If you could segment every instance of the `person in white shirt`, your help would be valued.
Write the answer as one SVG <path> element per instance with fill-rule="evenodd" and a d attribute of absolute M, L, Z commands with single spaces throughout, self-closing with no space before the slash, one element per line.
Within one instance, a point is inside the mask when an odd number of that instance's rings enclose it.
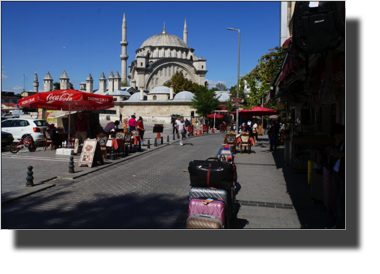
<path fill-rule="evenodd" d="M 256 122 L 255 122 L 252 128 L 252 130 L 255 143 L 256 142 L 258 141 L 258 126 Z"/>
<path fill-rule="evenodd" d="M 183 135 L 186 134 L 185 125 L 184 120 L 183 122 L 183 118 L 179 119 L 181 120 L 177 120 L 177 129 L 179 133 L 180 139 L 180 145 L 183 146 Z"/>

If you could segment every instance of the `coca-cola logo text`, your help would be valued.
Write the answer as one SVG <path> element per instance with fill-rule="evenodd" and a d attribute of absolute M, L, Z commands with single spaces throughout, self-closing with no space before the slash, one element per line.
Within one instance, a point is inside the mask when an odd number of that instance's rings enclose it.
<path fill-rule="evenodd" d="M 91 101 L 107 102 L 110 100 L 107 98 L 103 98 L 93 97 L 89 97 L 88 100 Z"/>
<path fill-rule="evenodd" d="M 25 101 L 21 102 L 20 101 L 20 105 L 24 105 L 35 101 L 35 98 L 31 98 Z"/>
<path fill-rule="evenodd" d="M 57 95 L 49 94 L 46 99 L 46 100 L 51 101 L 73 101 L 72 94 L 69 94 L 65 93 L 67 94 Z"/>

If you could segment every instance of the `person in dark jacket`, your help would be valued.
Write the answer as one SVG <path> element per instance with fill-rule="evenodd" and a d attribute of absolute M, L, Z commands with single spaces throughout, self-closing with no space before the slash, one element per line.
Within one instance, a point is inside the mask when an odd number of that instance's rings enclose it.
<path fill-rule="evenodd" d="M 331 136 L 334 137 L 339 144 L 337 148 L 334 149 L 330 152 L 333 157 L 338 159 L 335 164 L 333 170 L 334 191 L 336 196 L 337 202 L 337 215 L 335 229 L 345 229 L 345 127 L 340 124 L 335 124 L 331 130 Z"/>
<path fill-rule="evenodd" d="M 271 125 L 268 132 L 270 144 L 270 151 L 275 151 L 277 148 L 277 138 L 279 131 L 279 125 L 277 121 L 271 121 Z M 273 148 L 274 146 L 274 150 Z"/>

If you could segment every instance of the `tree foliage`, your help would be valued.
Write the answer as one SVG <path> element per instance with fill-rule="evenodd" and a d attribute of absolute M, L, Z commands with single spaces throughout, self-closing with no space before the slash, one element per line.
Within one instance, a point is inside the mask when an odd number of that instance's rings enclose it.
<path fill-rule="evenodd" d="M 199 85 L 195 86 L 194 85 L 195 89 L 194 96 L 191 102 L 191 105 L 196 111 L 200 116 L 205 116 L 215 111 L 219 105 L 220 104 L 219 100 L 218 100 L 221 95 L 217 96 L 216 95 L 215 91 L 207 89 L 206 88 Z"/>
<path fill-rule="evenodd" d="M 171 80 L 168 81 L 163 85 L 169 87 L 172 85 L 173 85 L 173 92 L 176 93 L 180 92 L 181 91 L 189 91 L 194 92 L 193 90 L 193 86 L 195 83 L 185 78 L 182 72 L 178 72 L 178 71 L 172 76 Z"/>
<path fill-rule="evenodd" d="M 220 91 L 224 91 L 228 89 L 227 88 L 223 83 L 217 83 L 216 85 L 216 89 Z"/>
<path fill-rule="evenodd" d="M 270 88 L 274 81 L 277 74 L 280 69 L 285 56 L 286 49 L 281 47 L 276 51 L 270 52 L 262 56 L 258 61 L 259 64 L 248 74 L 243 77 L 242 76 L 242 80 L 246 80 L 247 84 L 250 88 L 249 98 L 247 98 L 246 104 L 244 108 L 248 109 L 261 104 L 262 98 L 265 98 L 265 94 Z M 271 107 L 272 109 L 281 110 L 283 109 L 283 104 L 279 104 L 277 101 L 271 100 L 267 107 Z"/>

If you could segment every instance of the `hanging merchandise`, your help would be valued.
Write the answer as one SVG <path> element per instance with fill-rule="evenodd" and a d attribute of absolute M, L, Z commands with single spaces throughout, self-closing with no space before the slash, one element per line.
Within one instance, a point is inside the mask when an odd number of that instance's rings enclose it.
<path fill-rule="evenodd" d="M 337 85 L 333 79 L 332 64 L 332 50 L 329 50 L 327 54 L 326 63 L 326 71 L 325 78 L 322 83 L 319 92 L 319 100 L 321 104 L 330 104 L 337 103 L 337 101 L 339 89 Z"/>
<path fill-rule="evenodd" d="M 338 11 L 337 2 L 296 2 L 293 18 L 293 41 L 299 49 L 307 53 L 318 53 L 330 49 L 334 49 L 338 47 L 343 40 L 344 31 L 344 27 Z"/>

